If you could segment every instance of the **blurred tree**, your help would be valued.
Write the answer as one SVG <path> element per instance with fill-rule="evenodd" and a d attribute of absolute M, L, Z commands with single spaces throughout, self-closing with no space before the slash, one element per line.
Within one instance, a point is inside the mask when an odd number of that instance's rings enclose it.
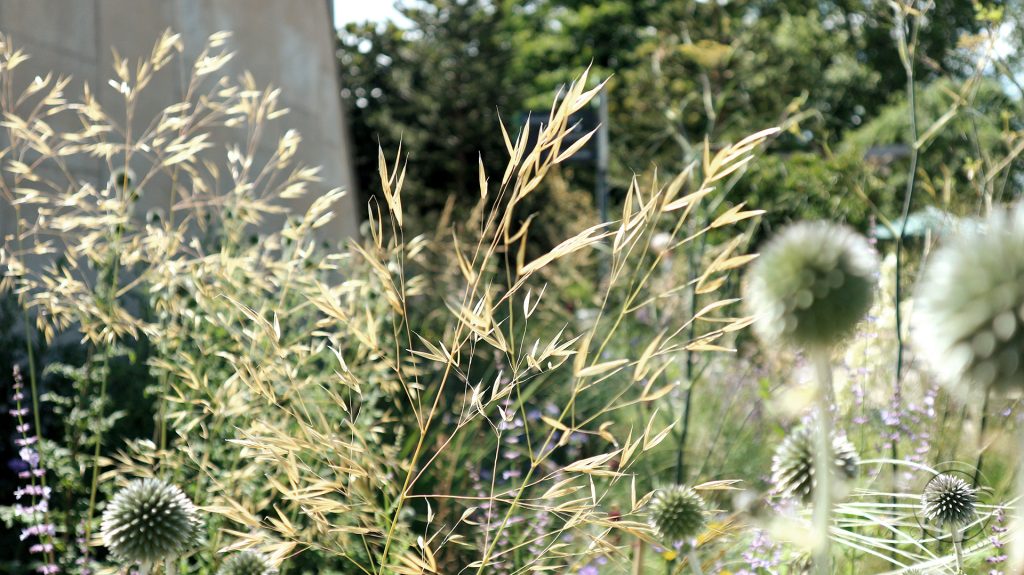
<path fill-rule="evenodd" d="M 476 150 L 481 150 L 491 174 L 505 160 L 495 110 L 509 121 L 517 111 L 545 105 L 557 89 L 591 64 L 597 77 L 609 77 L 613 186 L 623 190 L 634 175 L 658 167 L 661 172 L 676 172 L 697 157 L 706 137 L 713 147 L 782 122 L 788 131 L 772 143 L 773 160 L 755 163 L 735 198 L 758 200 L 773 222 L 795 217 L 838 217 L 864 227 L 870 204 L 854 208 L 835 198 L 871 198 L 879 210 L 898 205 L 900 169 L 882 173 L 863 161 L 876 135 L 878 145 L 906 141 L 905 71 L 895 41 L 903 24 L 889 4 L 860 0 L 752 0 L 721 2 L 646 0 L 429 0 L 409 3 L 403 10 L 409 26 L 349 27 L 342 35 L 342 75 L 357 137 L 358 168 L 363 182 L 372 182 L 376 169 L 376 140 L 392 151 L 404 136 L 418 188 L 407 203 L 427 212 L 439 210 L 448 193 L 475 194 Z M 962 44 L 986 28 L 999 28 L 1004 2 L 964 2 L 932 2 L 917 35 L 916 76 L 922 90 L 942 79 L 954 86 L 971 77 L 977 55 Z M 953 171 L 969 163 L 966 152 L 954 160 L 946 148 L 944 157 L 927 157 L 924 165 Z M 777 210 L 775 205 L 809 183 L 827 187 Z M 1000 122 L 988 115 L 972 145 L 997 145 L 989 129 Z M 922 130 L 943 113 L 932 105 L 943 87 L 927 98 Z M 960 112 L 985 116 L 992 108 L 967 106 Z M 1001 67 L 1014 70 L 1016 52 L 1009 49 Z M 766 195 L 767 188 L 778 184 L 792 187 Z M 966 143 L 951 134 L 941 145 Z M 1021 35 L 1011 26 L 1007 41 L 1014 42 Z M 576 180 L 588 194 L 589 179 Z M 793 205 L 805 206 L 806 212 L 793 213 Z M 828 185 L 840 185 L 833 198 Z M 903 139 L 881 136 L 898 132 Z"/>
<path fill-rule="evenodd" d="M 481 155 L 491 174 L 504 164 L 506 152 L 498 126 L 499 113 L 507 119 L 520 109 L 522 82 L 513 73 L 512 3 L 496 3 L 483 0 L 431 0 L 408 4 L 399 10 L 408 23 L 400 27 L 394 23 L 350 25 L 341 31 L 339 58 L 343 83 L 342 98 L 347 105 L 355 142 L 357 175 L 368 192 L 376 189 L 378 143 L 390 158 L 401 144 L 409 156 L 410 178 L 406 180 L 407 207 L 415 213 L 428 214 L 440 212 L 449 193 L 477 195 L 478 159 Z"/>

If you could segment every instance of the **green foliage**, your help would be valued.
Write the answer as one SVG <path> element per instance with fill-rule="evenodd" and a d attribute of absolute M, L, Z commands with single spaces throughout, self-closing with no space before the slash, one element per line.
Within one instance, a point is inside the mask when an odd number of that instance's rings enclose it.
<path fill-rule="evenodd" d="M 410 177 L 407 190 L 412 215 L 427 217 L 440 213 L 450 195 L 457 197 L 460 207 L 476 195 L 478 157 L 493 174 L 504 164 L 506 152 L 500 133 L 495 130 L 500 115 L 510 119 L 520 111 L 519 83 L 512 73 L 514 2 L 493 3 L 480 1 L 433 0 L 404 7 L 401 15 L 409 21 L 408 30 L 391 23 L 376 25 L 351 25 L 341 33 L 340 74 L 344 84 L 341 98 L 347 107 L 354 140 L 362 144 L 356 147 L 356 167 L 361 180 L 369 191 L 377 177 L 377 143 L 385 150 L 412 149 L 408 159 Z"/>

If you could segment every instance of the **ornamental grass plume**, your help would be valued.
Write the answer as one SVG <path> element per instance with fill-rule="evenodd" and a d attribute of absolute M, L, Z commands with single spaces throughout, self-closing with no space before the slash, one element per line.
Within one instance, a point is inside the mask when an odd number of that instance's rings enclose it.
<path fill-rule="evenodd" d="M 773 458 L 772 467 L 772 482 L 778 492 L 783 495 L 800 499 L 804 503 L 810 503 L 815 489 L 814 441 L 816 426 L 812 424 L 804 424 L 793 430 L 778 447 Z M 832 459 L 837 473 L 849 479 L 856 477 L 859 458 L 856 449 L 845 435 L 833 432 L 832 437 Z"/>
<path fill-rule="evenodd" d="M 158 479 L 148 478 L 133 481 L 117 493 L 109 504 L 103 515 L 101 527 L 104 545 L 118 558 L 125 563 L 138 563 L 144 575 L 153 564 L 164 559 L 173 559 L 189 549 L 197 542 L 202 523 L 194 505 L 180 488 Z"/>
<path fill-rule="evenodd" d="M 975 392 L 1015 395 L 1024 391 L 1024 251 L 1024 203 L 1012 207 L 995 208 L 986 218 L 963 223 L 955 235 L 948 238 L 932 257 L 923 273 L 916 300 L 914 339 L 916 350 L 944 386 L 963 397 Z M 1010 572 L 1024 571 L 1024 531 L 1019 525 L 1011 550 Z M 1018 518 L 1024 515 L 1024 461 L 1020 460 L 1017 473 Z M 1018 448 L 1024 448 L 1024 426 L 1018 425 Z"/>
<path fill-rule="evenodd" d="M 831 556 L 829 546 L 829 526 L 832 502 L 831 425 L 831 371 L 829 355 L 832 348 L 850 334 L 869 309 L 872 302 L 878 267 L 877 255 L 864 238 L 846 226 L 821 221 L 797 223 L 785 229 L 769 243 L 752 268 L 744 287 L 744 300 L 754 320 L 753 329 L 766 345 L 788 344 L 806 350 L 815 367 L 817 381 L 816 400 L 818 413 L 814 465 L 821 488 L 814 490 L 815 570 L 821 575 L 831 572 Z"/>

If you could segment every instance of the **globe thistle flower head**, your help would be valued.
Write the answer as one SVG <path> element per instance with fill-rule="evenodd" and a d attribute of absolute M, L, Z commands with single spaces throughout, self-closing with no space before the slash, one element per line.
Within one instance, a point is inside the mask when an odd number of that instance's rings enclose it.
<path fill-rule="evenodd" d="M 110 177 L 109 184 L 112 189 L 121 190 L 132 189 L 135 182 L 135 176 L 134 171 L 129 168 L 119 167 L 112 171 Z"/>
<path fill-rule="evenodd" d="M 744 297 L 750 313 L 755 319 L 753 327 L 760 338 L 769 343 L 784 342 L 811 349 L 829 348 L 843 339 L 867 312 L 872 302 L 878 266 L 877 256 L 866 240 L 848 227 L 827 222 L 803 222 L 788 227 L 771 240 L 753 266 L 745 284 Z"/>
<path fill-rule="evenodd" d="M 772 464 L 772 482 L 778 492 L 784 496 L 797 498 L 806 504 L 812 500 L 816 484 L 814 460 L 816 426 L 813 420 L 794 429 L 783 441 L 776 450 Z M 850 479 L 856 478 L 859 459 L 856 449 L 845 435 L 833 432 L 832 437 L 832 456 L 837 475 Z"/>
<path fill-rule="evenodd" d="M 193 546 L 198 539 L 201 525 L 196 508 L 181 489 L 156 478 L 134 480 L 117 493 L 110 502 L 104 512 L 101 525 L 101 533 L 104 544 L 115 556 L 127 562 L 152 563 L 168 558 L 176 557 Z"/>
<path fill-rule="evenodd" d="M 226 560 L 217 572 L 217 575 L 277 575 L 278 570 L 272 566 L 266 557 L 259 553 L 249 550 L 245 550 L 234 554 Z"/>
<path fill-rule="evenodd" d="M 1024 203 L 1014 208 L 995 210 L 987 219 L 963 224 L 959 233 L 948 241 L 933 255 L 924 272 L 915 305 L 915 349 L 926 361 L 941 381 L 954 391 L 962 392 L 971 386 L 1003 393 L 1024 391 Z"/>
<path fill-rule="evenodd" d="M 961 478 L 950 474 L 940 474 L 935 477 L 927 484 L 921 497 L 921 504 L 924 517 L 929 522 L 943 528 L 958 528 L 969 524 L 976 516 L 977 490 Z"/>
<path fill-rule="evenodd" d="M 673 543 L 692 539 L 701 531 L 706 522 L 704 500 L 691 488 L 677 485 L 658 490 L 650 504 L 650 525 L 664 541 Z"/>

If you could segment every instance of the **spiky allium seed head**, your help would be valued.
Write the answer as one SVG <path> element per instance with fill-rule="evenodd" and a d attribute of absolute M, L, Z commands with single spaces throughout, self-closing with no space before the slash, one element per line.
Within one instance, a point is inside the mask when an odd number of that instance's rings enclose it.
<path fill-rule="evenodd" d="M 704 500 L 692 488 L 676 485 L 657 491 L 650 504 L 650 524 L 664 541 L 673 543 L 691 539 L 697 535 L 706 524 Z"/>
<path fill-rule="evenodd" d="M 798 498 L 806 504 L 812 500 L 816 483 L 814 460 L 816 426 L 813 420 L 811 422 L 798 426 L 785 438 L 776 451 L 772 463 L 772 482 L 778 492 L 784 496 Z M 859 458 L 856 449 L 844 434 L 832 432 L 832 454 L 836 472 L 849 480 L 856 477 Z"/>
<path fill-rule="evenodd" d="M 749 311 L 754 318 L 754 330 L 761 339 L 769 343 L 784 342 L 807 348 L 828 348 L 842 340 L 868 311 L 872 302 L 878 264 L 877 256 L 866 240 L 848 227 L 827 222 L 801 222 L 788 227 L 770 241 L 752 267 L 745 285 L 744 298 Z"/>
<path fill-rule="evenodd" d="M 134 171 L 129 168 L 119 167 L 112 171 L 109 182 L 111 187 L 118 190 L 131 189 L 135 181 L 135 176 Z"/>
<path fill-rule="evenodd" d="M 279 571 L 272 566 L 267 558 L 262 554 L 249 550 L 245 550 L 234 554 L 226 560 L 217 572 L 217 575 L 276 575 Z"/>
<path fill-rule="evenodd" d="M 927 264 L 915 303 L 915 349 L 924 358 L 941 381 L 955 391 L 965 391 L 965 384 L 999 392 L 1024 391 L 1024 203 L 1014 208 L 994 210 L 987 219 L 963 224 L 959 232 L 944 243 Z"/>
<path fill-rule="evenodd" d="M 976 513 L 977 495 L 977 490 L 961 478 L 951 474 L 938 474 L 926 486 L 921 497 L 921 502 L 924 518 L 929 522 L 943 528 L 958 528 L 968 524 L 974 519 Z"/>
<path fill-rule="evenodd" d="M 127 562 L 152 563 L 167 558 L 176 557 L 194 545 L 199 537 L 201 523 L 196 508 L 180 488 L 158 479 L 147 478 L 132 481 L 115 495 L 104 511 L 101 527 L 102 538 L 106 547 L 117 557 Z"/>

